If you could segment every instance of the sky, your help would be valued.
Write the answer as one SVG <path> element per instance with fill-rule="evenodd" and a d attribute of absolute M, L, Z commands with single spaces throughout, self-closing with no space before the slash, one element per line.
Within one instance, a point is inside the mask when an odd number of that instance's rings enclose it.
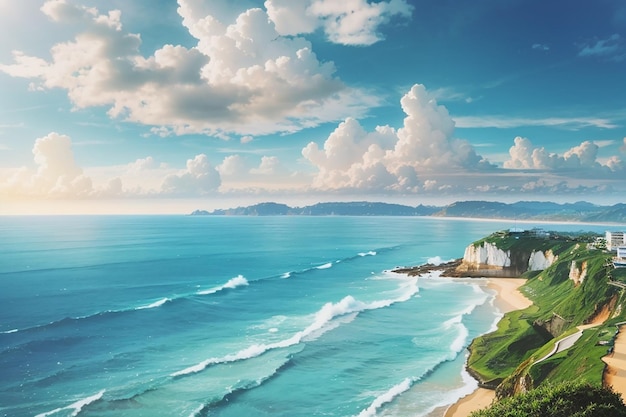
<path fill-rule="evenodd" d="M 228 208 L 271 200 L 296 206 L 325 201 L 379 201 L 406 204 L 446 204 L 463 200 L 589 202 L 605 206 L 626 201 L 626 3 L 622 0 L 472 0 L 177 0 L 0 0 L 0 214 L 141 213 L 186 213 L 196 209 Z"/>

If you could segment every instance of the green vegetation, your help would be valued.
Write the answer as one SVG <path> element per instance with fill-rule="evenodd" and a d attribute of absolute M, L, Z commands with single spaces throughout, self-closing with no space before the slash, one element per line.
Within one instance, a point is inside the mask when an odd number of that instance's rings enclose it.
<path fill-rule="evenodd" d="M 470 417 L 613 417 L 619 417 L 626 416 L 626 407 L 622 402 L 621 397 L 610 389 L 587 383 L 578 382 L 544 386 L 516 396 L 498 401 L 489 408 L 472 413 Z"/>
<path fill-rule="evenodd" d="M 540 363 L 532 365 L 529 370 L 529 374 L 534 381 L 544 381 L 548 380 L 552 383 L 558 383 L 576 380 L 582 380 L 600 386 L 602 383 L 602 376 L 604 368 L 604 364 L 601 358 L 607 354 L 607 347 L 598 344 L 599 338 L 599 332 L 598 328 L 593 328 L 585 331 L 582 336 L 572 348 L 559 353 Z"/>
<path fill-rule="evenodd" d="M 550 251 L 558 257 L 551 266 L 542 271 L 527 272 L 522 275 L 529 280 L 520 290 L 534 302 L 528 309 L 507 313 L 500 322 L 496 331 L 476 339 L 471 343 L 468 370 L 485 385 L 496 388 L 497 398 L 503 398 L 532 388 L 574 380 L 601 386 L 604 364 L 601 359 L 607 353 L 615 333 L 615 323 L 626 320 L 626 299 L 623 288 L 609 284 L 610 279 L 626 283 L 626 269 L 618 270 L 614 269 L 611 262 L 612 255 L 587 243 L 594 242 L 597 236 L 592 234 L 565 235 L 543 234 L 534 231 L 522 233 L 499 232 L 473 244 L 478 246 L 486 242 L 496 245 L 500 250 L 510 251 L 512 260 L 518 258 L 519 262 L 526 262 L 533 251 Z M 585 330 L 574 346 L 547 359 L 536 363 L 551 352 L 558 339 L 577 332 L 577 326 L 588 323 L 602 315 L 606 321 L 600 326 Z"/>
<path fill-rule="evenodd" d="M 582 324 L 594 315 L 600 307 L 606 305 L 611 297 L 618 292 L 617 288 L 609 285 L 607 277 L 611 268 L 610 261 L 611 255 L 601 251 L 589 251 L 585 245 L 572 244 L 568 247 L 560 247 L 558 261 L 528 282 L 525 287 L 525 291 L 539 309 L 536 319 L 545 320 L 550 320 L 555 313 L 562 317 L 569 323 L 569 327 Z M 577 269 L 587 271 L 583 280 L 578 284 L 569 278 L 572 262 Z"/>
<path fill-rule="evenodd" d="M 468 360 L 468 367 L 484 384 L 495 388 L 504 378 L 512 374 L 520 364 L 527 359 L 533 350 L 540 347 L 549 341 L 550 337 L 543 332 L 538 332 L 527 319 L 526 311 L 516 311 L 506 314 L 498 324 L 498 329 L 494 332 L 475 339 L 469 347 L 471 354 Z M 533 310 L 532 306 L 529 311 Z"/>

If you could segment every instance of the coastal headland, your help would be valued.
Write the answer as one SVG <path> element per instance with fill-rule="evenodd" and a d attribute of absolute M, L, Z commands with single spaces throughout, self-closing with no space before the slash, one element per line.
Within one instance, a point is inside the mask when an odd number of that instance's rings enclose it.
<path fill-rule="evenodd" d="M 532 390 L 537 387 L 568 381 L 578 381 L 611 388 L 626 399 L 626 335 L 618 330 L 626 321 L 626 268 L 616 270 L 610 261 L 612 255 L 604 249 L 598 236 L 583 233 L 564 235 L 535 230 L 531 231 L 500 231 L 467 246 L 463 258 L 437 265 L 429 264 L 416 267 L 398 268 L 393 271 L 410 275 L 421 275 L 431 271 L 441 271 L 441 276 L 454 277 L 483 277 L 486 285 L 496 292 L 495 305 L 504 314 L 495 331 L 474 339 L 470 345 L 466 369 L 479 383 L 479 389 L 447 408 L 434 411 L 430 417 L 463 417 L 488 406 L 497 400 Z"/>

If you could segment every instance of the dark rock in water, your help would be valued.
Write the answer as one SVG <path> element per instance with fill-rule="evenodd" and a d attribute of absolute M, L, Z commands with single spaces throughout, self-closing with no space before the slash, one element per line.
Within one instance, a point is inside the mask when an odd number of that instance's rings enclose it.
<path fill-rule="evenodd" d="M 442 276 L 454 277 L 461 275 L 456 275 L 456 271 L 457 267 L 462 263 L 462 259 L 457 259 L 452 261 L 447 262 L 436 265 L 431 263 L 427 263 L 422 265 L 410 267 L 399 267 L 392 270 L 392 272 L 403 274 L 406 274 L 410 276 L 415 276 L 428 273 L 434 271 L 443 271 Z"/>

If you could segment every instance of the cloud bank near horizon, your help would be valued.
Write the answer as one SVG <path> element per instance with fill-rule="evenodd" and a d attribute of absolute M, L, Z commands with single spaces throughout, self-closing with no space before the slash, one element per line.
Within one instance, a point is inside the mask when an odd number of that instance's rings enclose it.
<path fill-rule="evenodd" d="M 607 185 L 590 183 L 589 178 L 621 181 L 626 171 L 623 161 L 617 155 L 601 162 L 597 155 L 600 145 L 588 140 L 560 154 L 533 145 L 529 138 L 515 137 L 509 151 L 509 159 L 500 167 L 478 153 L 468 141 L 455 137 L 455 124 L 448 112 L 423 85 L 416 84 L 403 96 L 400 105 L 406 116 L 401 127 L 379 126 L 368 132 L 355 118 L 345 118 L 321 145 L 311 141 L 301 151 L 303 158 L 300 171 L 290 171 L 276 155 L 264 155 L 256 165 L 240 154 L 231 154 L 212 165 L 210 155 L 197 154 L 187 160 L 184 168 L 176 169 L 149 156 L 135 160 L 121 166 L 84 169 L 75 162 L 70 136 L 53 132 L 36 140 L 32 149 L 34 169 L 25 166 L 13 171 L 0 186 L 0 194 L 12 198 L 91 198 L 191 197 L 301 193 L 330 193 L 347 192 L 353 194 L 418 195 L 466 193 L 485 195 L 502 192 L 517 193 L 553 193 L 607 191 Z"/>

